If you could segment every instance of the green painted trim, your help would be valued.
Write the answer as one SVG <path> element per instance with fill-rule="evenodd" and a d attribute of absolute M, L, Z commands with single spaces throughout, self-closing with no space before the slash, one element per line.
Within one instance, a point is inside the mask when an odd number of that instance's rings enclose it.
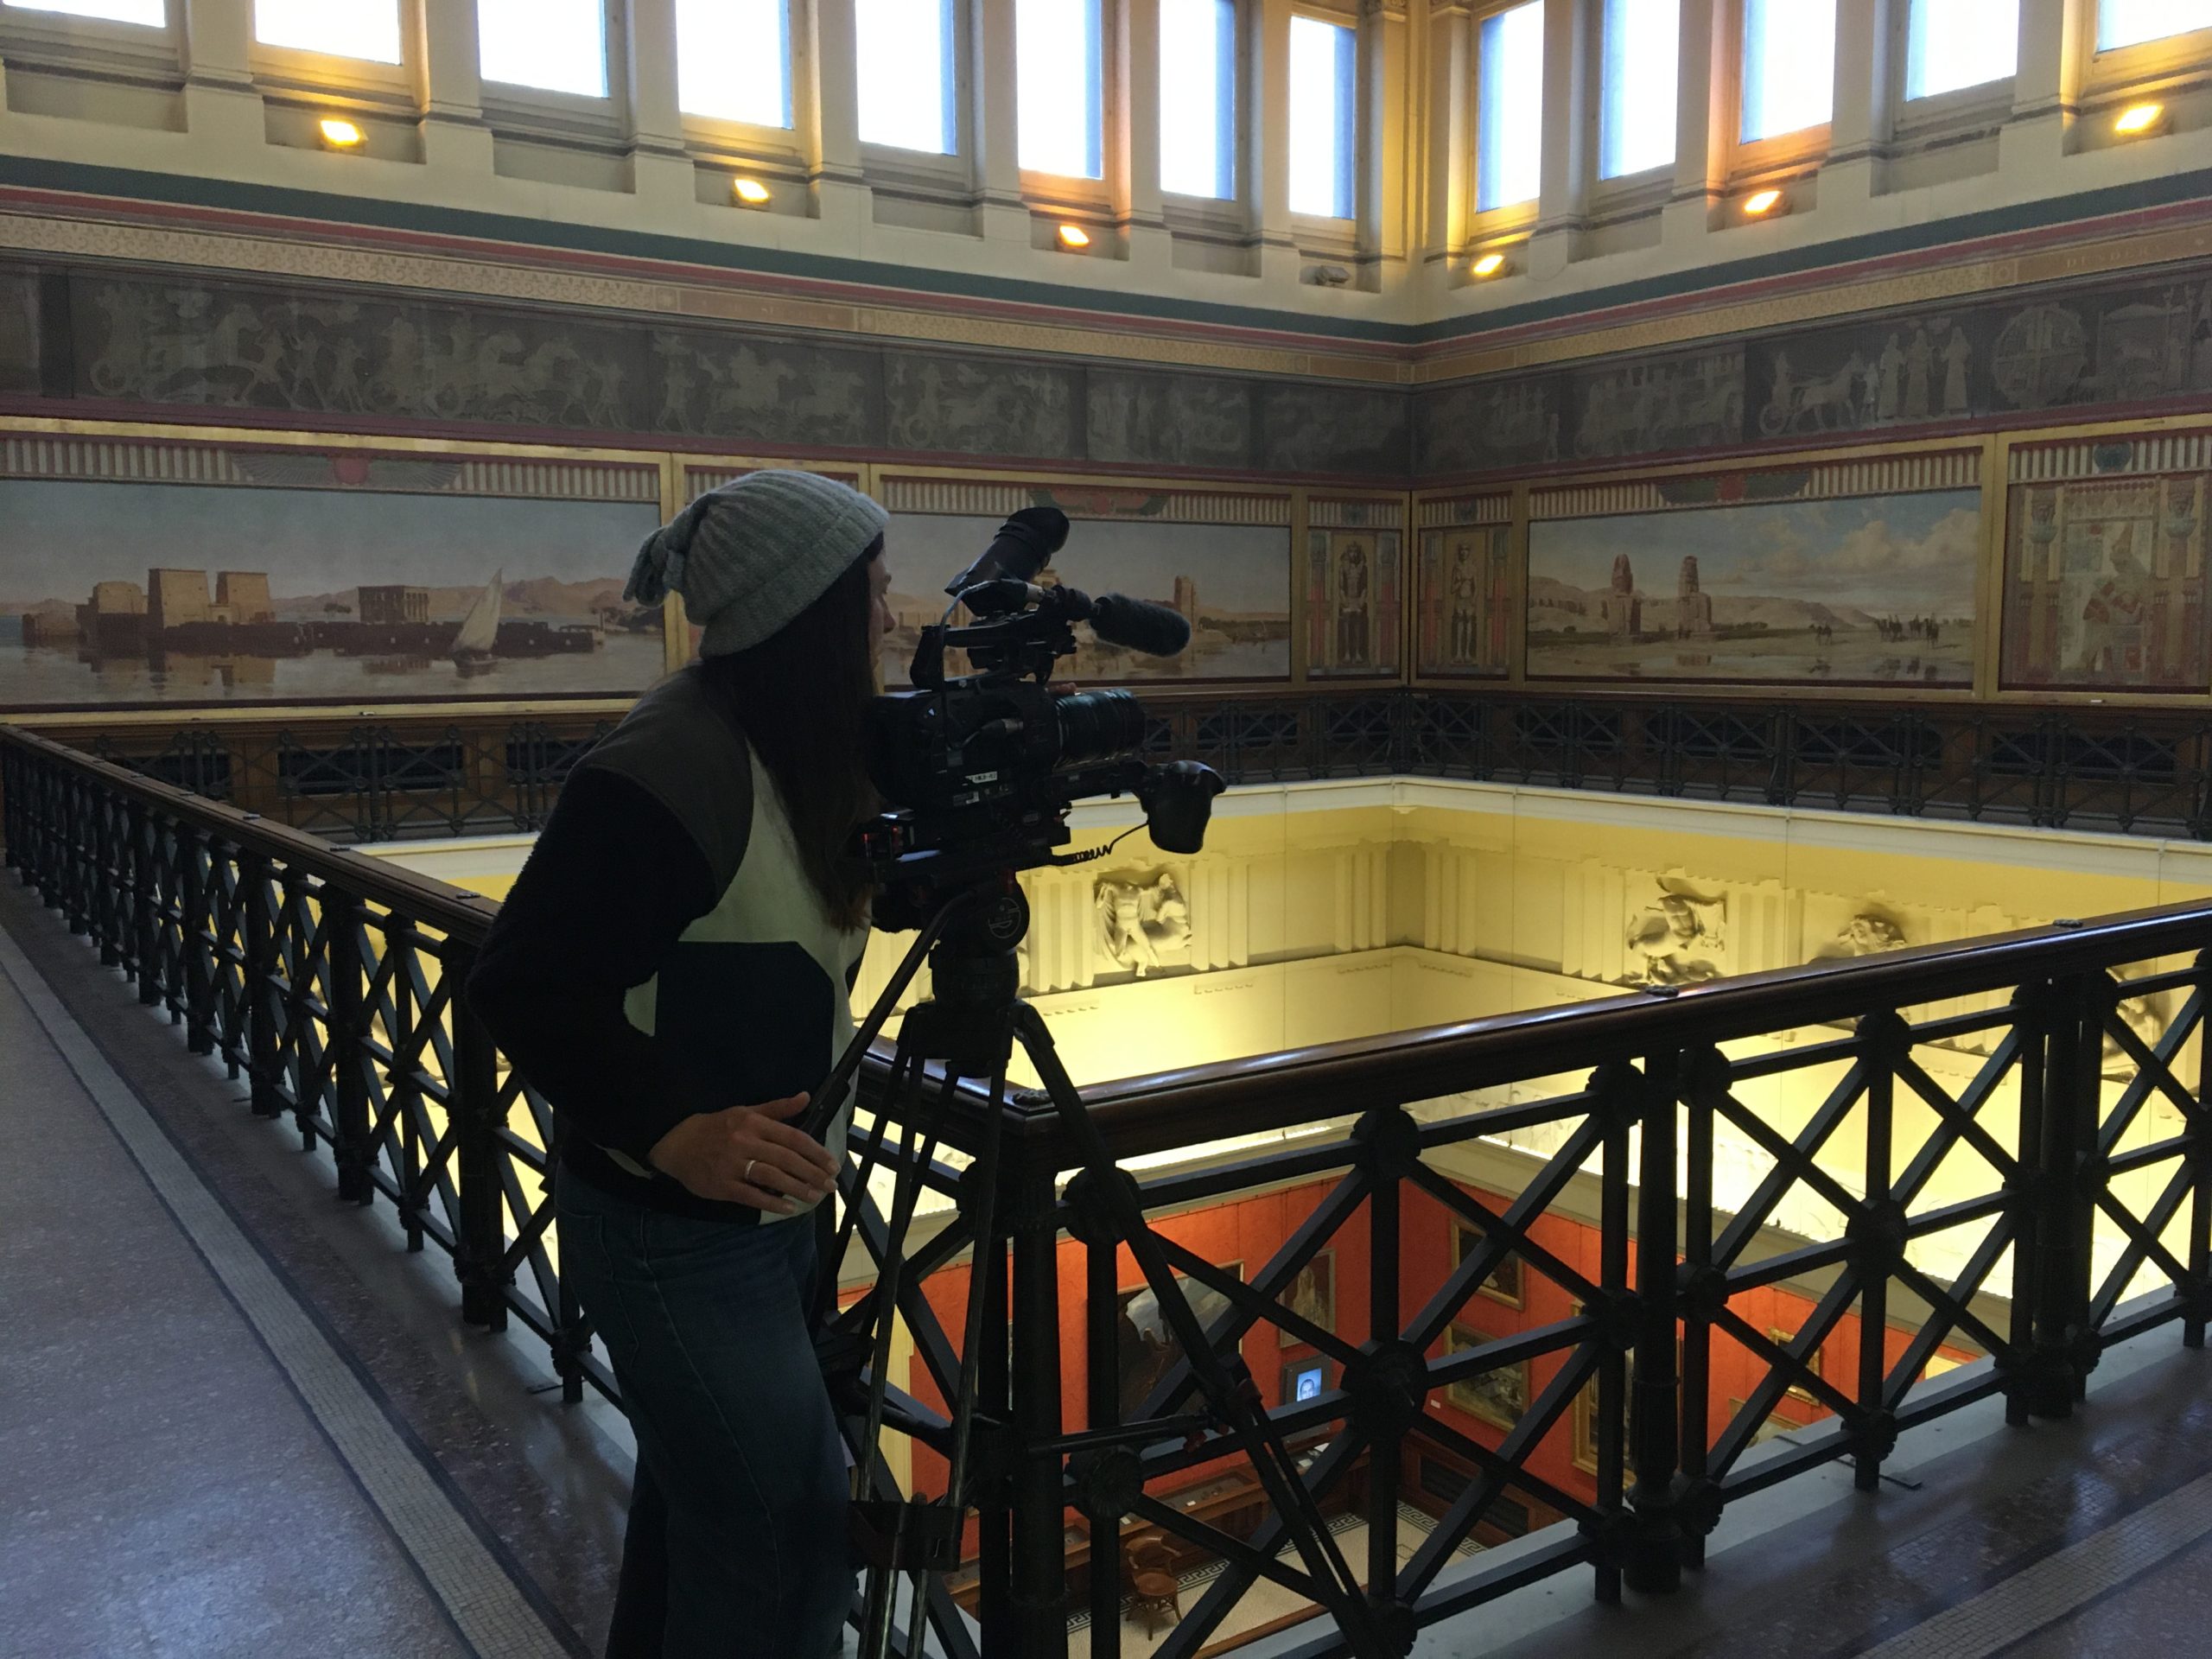
<path fill-rule="evenodd" d="M 741 246 L 423 205 L 15 156 L 0 156 L 0 185 L 308 219 L 632 258 L 660 260 L 815 281 L 855 283 L 948 296 L 1404 347 L 1466 340 L 1493 331 L 1961 242 L 2212 197 L 2212 168 L 2180 174 L 1726 263 L 1435 322 L 1411 326 L 1306 316 L 1269 309 L 933 270 L 772 248 Z"/>

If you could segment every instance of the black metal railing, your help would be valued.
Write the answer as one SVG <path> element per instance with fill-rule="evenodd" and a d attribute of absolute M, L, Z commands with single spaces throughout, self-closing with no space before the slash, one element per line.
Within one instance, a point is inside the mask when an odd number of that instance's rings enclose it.
<path fill-rule="evenodd" d="M 1199 759 L 1241 785 L 1394 774 L 2196 839 L 2212 838 L 2212 721 L 2196 713 L 1972 705 L 1668 700 L 1497 687 L 1476 690 L 1151 695 L 1146 757 Z M 577 758 L 612 725 L 612 715 L 547 713 L 531 718 L 292 721 L 276 727 L 134 724 L 92 734 L 79 745 L 151 777 L 334 840 L 362 842 L 536 830 Z"/>
<path fill-rule="evenodd" d="M 2212 1315 L 2212 1133 L 2200 1078 L 2212 906 L 2191 905 L 1524 1014 L 1098 1085 L 1088 1097 L 1117 1159 L 1186 1153 L 1138 1177 L 1138 1190 L 1220 1351 L 1246 1366 L 1323 1510 L 1338 1518 L 1389 1626 L 1403 1640 L 1546 1576 L 1586 1568 L 1598 1596 L 1672 1587 L 1729 1504 L 1840 1459 L 1871 1492 L 1901 1432 L 1996 1395 L 2012 1420 L 2069 1413 L 2106 1346 L 2169 1324 L 2196 1347 Z M 561 1289 L 543 1185 L 552 1118 L 453 997 L 488 921 L 488 904 L 54 744 L 0 732 L 7 862 L 206 1052 L 251 1078 L 253 1109 L 332 1148 L 341 1194 L 394 1204 L 410 1236 L 454 1255 L 465 1319 L 521 1319 L 549 1344 L 569 1398 L 610 1384 L 581 1312 Z M 1281 1526 L 1230 1447 L 1177 1431 L 1121 1456 L 1065 1456 L 1063 1436 L 1173 1414 L 1190 1394 L 1188 1358 L 1157 1352 L 1132 1371 L 1135 1319 L 1117 1249 L 1069 1210 L 1069 1138 L 1044 1102 L 1018 1095 L 1001 1118 L 1012 1242 L 1001 1261 L 968 1261 L 962 1155 L 983 1144 L 983 1097 L 955 1092 L 923 1173 L 937 1206 L 899 1295 L 913 1359 L 896 1377 L 911 1480 L 926 1490 L 959 1370 L 959 1310 L 972 1282 L 988 1300 L 979 1377 L 993 1478 L 972 1522 L 969 1567 L 938 1587 L 930 1618 L 944 1652 L 1119 1655 L 1125 1617 L 1173 1620 L 1158 1652 L 1182 1659 L 1268 1630 L 1306 1659 L 1345 1651 L 1310 1611 L 1258 1620 L 1253 1587 L 1284 1577 Z M 868 1068 L 855 1143 L 893 1170 L 925 1156 L 919 1126 L 886 1117 L 882 1070 Z M 1202 1233 L 1208 1217 L 1238 1204 L 1247 1261 Z M 1230 722 L 1211 742 L 1296 743 L 1300 730 Z M 1731 725 L 1699 740 L 1726 766 L 1758 734 Z M 1918 764 L 1910 741 L 1867 753 L 1869 769 Z M 1573 719 L 1541 727 L 1586 745 Z M 1638 743 L 1641 713 L 1610 741 Z"/>

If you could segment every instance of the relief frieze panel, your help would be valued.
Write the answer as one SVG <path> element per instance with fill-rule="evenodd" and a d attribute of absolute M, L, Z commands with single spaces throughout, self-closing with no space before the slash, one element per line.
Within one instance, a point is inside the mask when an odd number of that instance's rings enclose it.
<path fill-rule="evenodd" d="M 38 286 L 35 276 L 29 272 L 17 273 L 0 272 L 0 393 L 35 394 L 40 388 Z"/>

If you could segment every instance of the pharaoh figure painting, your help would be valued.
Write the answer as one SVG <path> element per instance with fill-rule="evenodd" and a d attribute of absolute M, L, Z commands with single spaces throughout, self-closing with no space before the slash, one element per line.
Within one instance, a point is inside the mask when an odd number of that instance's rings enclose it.
<path fill-rule="evenodd" d="M 1306 672 L 1312 677 L 1351 677 L 1397 673 L 1402 623 L 1401 532 L 1402 510 L 1396 504 L 1316 501 L 1311 505 L 1306 544 Z"/>
<path fill-rule="evenodd" d="M 1534 678 L 1693 680 L 1719 683 L 1807 683 L 1872 686 L 1966 686 L 1971 684 L 1980 499 L 1978 489 L 1933 489 L 1908 493 L 1683 506 L 1656 492 L 1651 512 L 1600 517 L 1543 516 L 1541 495 L 1531 526 L 1527 611 L 1529 672 Z M 1808 491 L 1811 475 L 1799 474 L 1796 487 Z"/>
<path fill-rule="evenodd" d="M 1174 657 L 1154 656 L 1097 640 L 1078 626 L 1078 650 L 1059 664 L 1065 679 L 1090 683 L 1285 679 L 1290 669 L 1290 543 L 1287 524 L 1176 522 L 1160 518 L 1085 518 L 1072 515 L 1071 533 L 1039 579 L 1047 586 L 1064 582 L 1090 594 L 1115 590 L 1173 609 L 1191 625 L 1191 641 Z M 881 662 L 886 683 L 905 684 L 921 629 L 943 619 L 948 601 L 941 588 L 989 546 L 1002 521 L 999 516 L 905 511 L 894 488 L 893 520 L 885 536 L 894 626 L 884 641 Z"/>
<path fill-rule="evenodd" d="M 1420 537 L 1416 669 L 1423 677 L 1499 677 L 1508 672 L 1510 646 L 1510 531 L 1505 524 L 1424 530 Z"/>
<path fill-rule="evenodd" d="M 657 500 L 551 499 L 365 488 L 296 488 L 0 479 L 0 512 L 12 529 L 0 561 L 0 708 L 25 709 L 130 703 L 388 702 L 467 698 L 635 694 L 659 677 L 665 659 L 660 607 L 628 606 L 620 597 L 631 556 L 658 521 Z M 330 474 L 328 456 L 281 457 L 298 475 Z M 441 469 L 461 481 L 459 463 Z"/>
<path fill-rule="evenodd" d="M 2206 475 L 2195 474 L 2088 479 L 2013 486 L 2008 510 L 2002 680 L 2008 686 L 2204 691 L 2208 677 L 2204 573 Z"/>

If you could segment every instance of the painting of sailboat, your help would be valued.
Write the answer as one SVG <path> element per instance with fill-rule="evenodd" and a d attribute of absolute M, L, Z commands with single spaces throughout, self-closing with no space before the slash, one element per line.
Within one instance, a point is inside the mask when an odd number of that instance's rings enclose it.
<path fill-rule="evenodd" d="M 497 572 L 465 614 L 454 640 L 453 660 L 462 677 L 472 677 L 488 671 L 493 665 L 493 656 L 499 632 L 504 578 L 504 569 Z"/>

